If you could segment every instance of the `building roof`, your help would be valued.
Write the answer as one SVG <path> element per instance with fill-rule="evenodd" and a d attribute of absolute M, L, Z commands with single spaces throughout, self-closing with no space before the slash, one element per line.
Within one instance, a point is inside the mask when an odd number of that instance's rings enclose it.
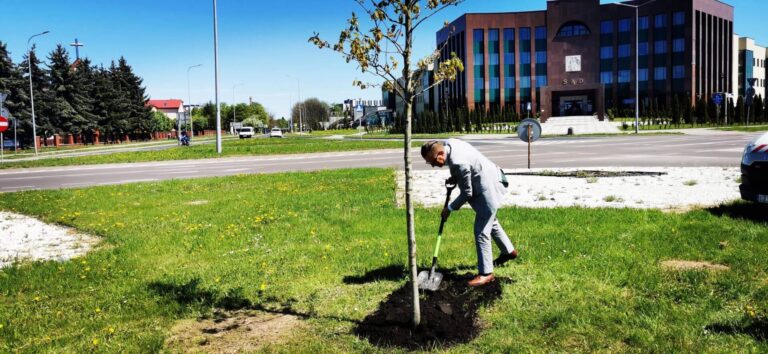
<path fill-rule="evenodd" d="M 154 107 L 157 109 L 178 109 L 183 105 L 183 101 L 179 99 L 173 99 L 161 100 L 163 99 L 154 100 L 150 99 L 146 105 Z"/>

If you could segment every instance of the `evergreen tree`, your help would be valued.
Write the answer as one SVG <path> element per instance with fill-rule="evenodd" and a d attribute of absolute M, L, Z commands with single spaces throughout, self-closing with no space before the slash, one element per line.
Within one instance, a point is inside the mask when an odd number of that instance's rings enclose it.
<path fill-rule="evenodd" d="M 31 114 L 29 100 L 29 89 L 28 82 L 24 80 L 20 68 L 14 65 L 6 48 L 6 44 L 0 41 L 0 91 L 8 94 L 6 100 L 3 104 L 3 107 L 8 110 L 13 121 L 9 120 L 10 125 L 9 134 L 12 137 L 14 126 L 16 126 L 16 133 L 19 140 L 27 143 L 31 143 L 31 130 L 26 129 L 31 127 Z"/>
<path fill-rule="evenodd" d="M 73 105 L 75 109 L 82 118 L 77 124 L 73 124 L 72 133 L 81 135 L 88 136 L 98 127 L 99 116 L 95 112 L 95 94 L 94 89 L 96 78 L 96 68 L 91 65 L 91 61 L 87 58 L 75 62 L 73 66 L 73 86 L 74 90 L 73 101 Z"/>
<path fill-rule="evenodd" d="M 677 94 L 676 93 L 673 97 L 672 107 L 671 118 L 672 124 L 679 126 L 681 119 L 681 108 L 679 99 Z"/>
<path fill-rule="evenodd" d="M 692 116 L 693 116 L 691 100 L 689 97 L 684 97 L 683 102 L 683 119 L 686 124 L 691 124 L 692 122 Z"/>
<path fill-rule="evenodd" d="M 755 122 L 759 122 L 762 121 L 764 108 L 763 101 L 762 97 L 758 95 L 755 99 L 753 104 L 754 106 L 754 115 L 753 115 Z"/>
<path fill-rule="evenodd" d="M 152 120 L 152 114 L 151 109 L 145 104 L 148 100 L 144 87 L 142 87 L 143 80 L 134 74 L 131 67 L 127 63 L 126 58 L 122 57 L 118 60 L 118 65 L 110 68 L 112 75 L 113 84 L 117 90 L 123 97 L 120 101 L 119 107 L 125 109 L 127 114 L 125 120 L 120 127 L 121 129 L 121 134 L 136 133 L 145 135 L 151 132 Z"/>
<path fill-rule="evenodd" d="M 79 133 L 81 128 L 86 123 L 85 119 L 74 107 L 76 103 L 76 94 L 74 84 L 74 72 L 70 67 L 69 57 L 67 51 L 60 43 L 48 56 L 49 62 L 49 90 L 46 96 L 49 102 L 45 106 L 45 110 L 41 110 L 42 115 L 48 117 L 52 129 L 55 134 L 75 133 Z"/>

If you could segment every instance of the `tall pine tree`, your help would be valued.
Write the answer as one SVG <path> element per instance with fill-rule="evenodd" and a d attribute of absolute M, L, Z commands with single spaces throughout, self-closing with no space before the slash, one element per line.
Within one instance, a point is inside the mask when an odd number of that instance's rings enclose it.
<path fill-rule="evenodd" d="M 20 68 L 14 65 L 7 50 L 5 43 L 0 42 L 0 91 L 7 94 L 3 107 L 9 111 L 11 120 L 11 129 L 6 137 L 12 137 L 14 127 L 17 128 L 15 132 L 19 141 L 26 143 L 31 143 L 31 130 L 28 134 L 28 128 L 31 128 L 31 114 L 29 102 L 29 89 L 28 82 L 24 80 Z"/>

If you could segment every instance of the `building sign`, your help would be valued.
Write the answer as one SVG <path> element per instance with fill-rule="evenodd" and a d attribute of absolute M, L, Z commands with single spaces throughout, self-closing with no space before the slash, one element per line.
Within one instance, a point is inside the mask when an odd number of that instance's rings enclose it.
<path fill-rule="evenodd" d="M 575 78 L 573 79 L 563 79 L 562 81 L 562 85 L 565 86 L 569 86 L 584 85 L 585 81 L 583 78 Z"/>
<path fill-rule="evenodd" d="M 565 59 L 566 68 L 566 72 L 580 72 L 581 70 L 581 55 L 576 55 L 572 56 L 566 56 Z"/>

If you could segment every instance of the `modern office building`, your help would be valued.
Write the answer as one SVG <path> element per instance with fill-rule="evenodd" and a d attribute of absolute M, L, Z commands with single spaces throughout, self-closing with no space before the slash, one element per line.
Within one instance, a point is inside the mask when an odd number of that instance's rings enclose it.
<path fill-rule="evenodd" d="M 747 88 L 749 88 L 748 79 L 755 79 L 754 85 L 755 95 L 765 98 L 766 90 L 766 82 L 768 79 L 766 67 L 766 61 L 768 58 L 768 52 L 765 47 L 760 46 L 751 38 L 734 35 L 733 56 L 738 62 L 734 67 L 735 72 L 733 78 L 734 80 L 732 93 L 736 96 L 744 96 Z"/>
<path fill-rule="evenodd" d="M 595 115 L 602 119 L 607 108 L 633 109 L 635 105 L 635 77 L 639 83 L 641 105 L 663 107 L 671 103 L 675 94 L 680 99 L 709 98 L 713 92 L 732 92 L 733 7 L 717 0 L 641 0 L 601 5 L 599 0 L 548 0 L 544 11 L 476 14 L 464 14 L 437 33 L 437 44 L 443 59 L 455 53 L 464 61 L 465 70 L 456 81 L 442 83 L 437 91 L 439 108 L 465 106 L 474 109 L 508 108 L 525 115 L 529 106 L 533 114 L 540 113 L 543 121 L 552 116 Z M 636 22 L 636 6 L 640 17 Z M 636 51 L 636 36 L 640 39 Z"/>

